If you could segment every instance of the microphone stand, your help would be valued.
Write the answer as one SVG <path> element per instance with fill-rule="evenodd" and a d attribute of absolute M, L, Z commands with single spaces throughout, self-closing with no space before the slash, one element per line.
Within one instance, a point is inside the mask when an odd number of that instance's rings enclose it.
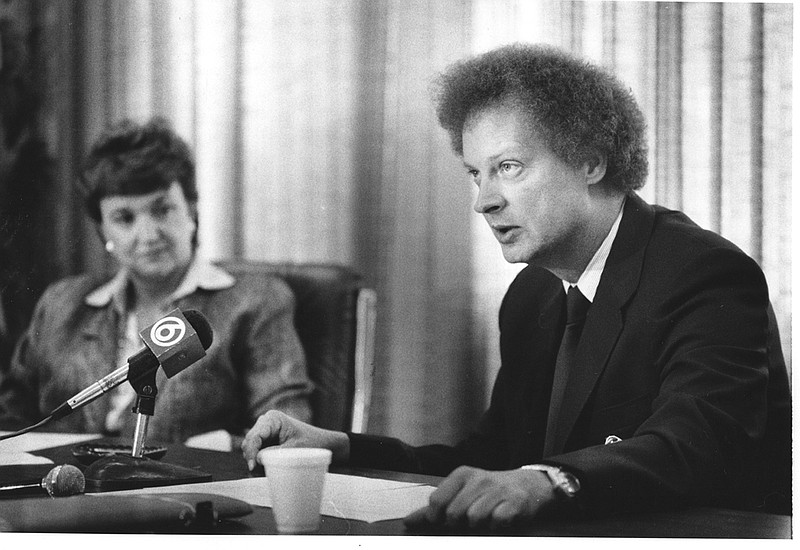
<path fill-rule="evenodd" d="M 90 464 L 83 473 L 86 479 L 86 493 L 133 489 L 211 481 L 212 475 L 197 470 L 150 459 L 144 456 L 145 442 L 150 418 L 155 414 L 155 399 L 158 392 L 156 384 L 156 370 L 139 372 L 132 368 L 127 377 L 137 394 L 136 402 L 131 411 L 137 415 L 131 455 L 115 455 L 103 457 Z"/>
<path fill-rule="evenodd" d="M 156 378 L 156 371 L 151 371 L 148 373 L 129 373 L 129 379 L 132 386 L 137 394 L 135 405 L 132 410 L 137 416 L 133 440 L 132 451 L 132 456 L 136 458 L 142 458 L 144 450 L 146 436 L 150 418 L 153 416 L 155 409 L 155 398 L 157 393 Z"/>

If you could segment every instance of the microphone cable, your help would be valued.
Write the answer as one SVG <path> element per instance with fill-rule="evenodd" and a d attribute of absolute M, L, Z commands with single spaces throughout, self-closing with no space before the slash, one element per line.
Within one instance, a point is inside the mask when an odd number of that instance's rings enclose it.
<path fill-rule="evenodd" d="M 52 413 L 37 423 L 17 431 L 9 433 L 10 434 L 0 435 L 0 441 L 8 439 L 19 436 L 39 428 L 47 423 L 54 417 Z"/>

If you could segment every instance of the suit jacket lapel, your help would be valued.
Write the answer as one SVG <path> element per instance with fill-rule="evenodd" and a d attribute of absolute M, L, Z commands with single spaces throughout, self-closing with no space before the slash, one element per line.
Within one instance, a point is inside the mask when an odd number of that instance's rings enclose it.
<path fill-rule="evenodd" d="M 638 286 L 645 250 L 652 228 L 654 217 L 653 208 L 634 195 L 626 200 L 622 221 L 605 266 L 594 300 L 587 316 L 573 367 L 567 381 L 566 391 L 555 427 L 555 432 L 550 448 L 543 449 L 545 456 L 561 453 L 568 438 L 574 427 L 580 413 L 605 367 L 623 326 L 622 309 Z"/>

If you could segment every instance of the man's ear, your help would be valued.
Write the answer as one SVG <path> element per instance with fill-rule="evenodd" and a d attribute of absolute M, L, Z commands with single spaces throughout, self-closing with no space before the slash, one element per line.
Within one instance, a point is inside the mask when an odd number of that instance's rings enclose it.
<path fill-rule="evenodd" d="M 584 164 L 585 175 L 587 184 L 592 185 L 601 182 L 606 175 L 607 165 L 607 159 L 605 155 L 598 153 L 592 153 L 587 159 Z"/>

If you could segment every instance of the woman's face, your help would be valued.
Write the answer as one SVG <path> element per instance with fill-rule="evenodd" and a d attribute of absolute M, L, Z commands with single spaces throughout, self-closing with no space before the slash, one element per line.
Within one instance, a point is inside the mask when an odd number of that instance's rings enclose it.
<path fill-rule="evenodd" d="M 193 256 L 192 240 L 196 230 L 194 218 L 194 207 L 188 203 L 179 184 L 174 181 L 169 188 L 155 191 L 147 194 L 130 196 L 116 195 L 105 197 L 100 202 L 101 226 L 104 237 L 111 244 L 110 251 L 123 267 L 127 267 L 135 277 L 151 282 L 168 282 L 183 275 Z"/>

